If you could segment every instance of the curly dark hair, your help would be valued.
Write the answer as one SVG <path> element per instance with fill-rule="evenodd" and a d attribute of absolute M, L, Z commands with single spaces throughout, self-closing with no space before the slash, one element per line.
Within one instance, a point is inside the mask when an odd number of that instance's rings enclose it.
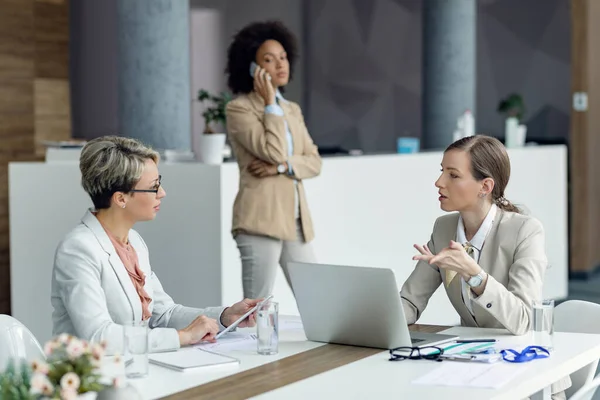
<path fill-rule="evenodd" d="M 253 79 L 249 74 L 249 70 L 251 62 L 256 60 L 256 54 L 260 46 L 267 40 L 276 40 L 282 45 L 286 52 L 290 67 L 289 76 L 290 81 L 293 78 L 294 64 L 298 56 L 297 51 L 297 41 L 295 36 L 281 21 L 273 20 L 274 21 L 257 22 L 249 24 L 238 32 L 233 38 L 233 40 L 228 49 L 226 72 L 228 75 L 228 86 L 234 94 L 242 93 L 246 94 L 251 92 L 254 86 Z M 284 87 L 279 90 L 284 92 Z"/>

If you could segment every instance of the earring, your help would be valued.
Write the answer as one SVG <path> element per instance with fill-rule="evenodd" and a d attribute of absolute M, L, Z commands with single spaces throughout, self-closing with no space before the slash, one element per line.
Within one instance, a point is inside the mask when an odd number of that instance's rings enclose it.
<path fill-rule="evenodd" d="M 483 198 L 487 195 L 484 193 L 479 193 L 479 197 L 482 198 Z"/>
<path fill-rule="evenodd" d="M 125 203 L 122 207 L 124 210 L 126 207 Z"/>

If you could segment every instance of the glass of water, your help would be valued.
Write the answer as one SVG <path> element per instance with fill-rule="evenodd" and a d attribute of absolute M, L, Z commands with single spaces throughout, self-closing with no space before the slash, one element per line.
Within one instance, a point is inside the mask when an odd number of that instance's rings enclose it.
<path fill-rule="evenodd" d="M 535 300 L 533 303 L 533 322 L 532 326 L 533 336 L 534 345 L 545 347 L 549 350 L 553 350 L 554 329 L 553 324 L 554 300 L 548 299 L 544 300 Z"/>
<path fill-rule="evenodd" d="M 149 357 L 148 359 L 149 348 L 148 344 L 149 338 L 149 333 L 148 320 L 144 321 L 133 321 L 124 325 L 124 352 L 125 374 L 127 378 L 139 378 L 147 376 L 149 372 Z"/>
<path fill-rule="evenodd" d="M 268 301 L 258 308 L 257 313 L 257 333 L 258 339 L 257 350 L 258 354 L 265 355 L 272 355 L 278 353 L 278 302 Z"/>

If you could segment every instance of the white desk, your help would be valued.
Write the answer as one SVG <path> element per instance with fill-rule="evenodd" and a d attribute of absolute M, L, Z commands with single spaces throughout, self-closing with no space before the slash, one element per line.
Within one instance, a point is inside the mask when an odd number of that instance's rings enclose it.
<path fill-rule="evenodd" d="M 375 355 L 257 396 L 256 399 L 287 399 L 328 398 L 359 399 L 382 398 L 437 399 L 456 400 L 475 399 L 514 400 L 530 396 L 600 357 L 600 335 L 564 333 L 555 333 L 555 350 L 550 358 L 517 365 L 525 368 L 523 374 L 498 390 L 413 385 L 411 381 L 438 367 L 438 363 L 423 360 L 413 361 L 389 362 L 387 350 Z M 259 356 L 253 351 L 230 351 L 225 353 L 241 360 L 240 368 L 215 372 L 196 372 L 182 373 L 151 365 L 149 377 L 131 381 L 145 399 L 155 399 L 172 394 L 278 360 L 323 345 L 307 341 L 301 331 L 285 331 L 281 333 L 280 352 L 277 356 Z M 475 337 L 496 337 L 509 348 L 531 344 L 530 337 L 526 335 L 518 337 L 510 335 L 505 330 L 455 327 L 445 331 L 464 338 Z"/>
<path fill-rule="evenodd" d="M 281 331 L 280 336 L 280 349 L 277 355 L 266 356 L 257 354 L 256 349 L 231 351 L 223 353 L 241 360 L 240 367 L 212 372 L 208 370 L 197 372 L 180 372 L 151 364 L 149 376 L 143 379 L 129 380 L 131 384 L 135 386 L 145 399 L 157 399 L 222 378 L 232 375 L 306 351 L 325 345 L 323 343 L 311 342 L 307 341 L 303 331 Z M 255 329 L 238 329 L 239 332 L 249 331 L 255 333 Z M 292 319 L 299 320 L 299 317 L 288 317 Z"/>
<path fill-rule="evenodd" d="M 438 176 L 442 153 L 324 158 L 321 177 L 304 181 L 316 231 L 314 246 L 319 262 L 325 263 L 392 268 L 400 286 L 414 269 L 414 243 L 427 243 L 436 217 L 441 216 L 434 183 Z M 238 166 L 231 163 L 215 166 L 192 163 L 165 163 L 160 165 L 167 196 L 155 221 L 135 225 L 148 245 L 152 264 L 166 291 L 179 303 L 192 306 L 231 304 L 242 298 L 241 267 L 238 250 L 230 232 L 233 202 L 238 186 Z M 10 163 L 9 170 L 10 239 L 12 314 L 27 326 L 41 342 L 50 339 L 52 310 L 49 302 L 52 264 L 56 247 L 65 234 L 75 226 L 91 203 L 80 185 L 80 175 L 77 162 L 48 162 L 44 163 Z M 543 288 L 545 298 L 563 299 L 567 296 L 568 261 L 567 256 L 567 155 L 565 146 L 545 146 L 509 150 L 513 172 L 505 195 L 517 204 L 524 204 L 545 227 L 547 256 L 551 267 L 547 271 Z M 437 290 L 418 323 L 455 326 L 460 320 L 443 290 Z M 297 315 L 296 303 L 282 275 L 279 271 L 274 290 L 282 314 Z"/>
<path fill-rule="evenodd" d="M 410 383 L 415 379 L 438 367 L 438 363 L 426 361 L 412 361 L 388 362 L 388 352 L 382 353 L 255 397 L 257 399 L 284 399 L 288 400 L 314 398 L 336 398 L 345 399 L 390 398 L 396 396 L 409 399 L 428 399 L 461 400 L 470 399 L 513 400 L 526 398 L 540 391 L 562 378 L 572 373 L 600 357 L 600 335 L 564 333 L 555 333 L 555 350 L 550 358 L 522 364 L 515 364 L 515 368 L 524 367 L 523 374 L 499 390 L 415 385 Z M 530 344 L 527 335 L 520 337 L 511 336 L 501 330 L 457 327 L 442 332 L 456 334 L 462 337 L 500 337 L 510 348 L 519 343 L 525 345 Z"/>

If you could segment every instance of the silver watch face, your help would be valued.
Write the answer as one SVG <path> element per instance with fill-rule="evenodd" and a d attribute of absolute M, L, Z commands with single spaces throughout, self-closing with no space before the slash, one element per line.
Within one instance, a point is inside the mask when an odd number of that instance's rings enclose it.
<path fill-rule="evenodd" d="M 285 165 L 283 164 L 279 164 L 277 167 L 278 174 L 279 173 L 284 173 L 285 171 Z"/>
<path fill-rule="evenodd" d="M 473 276 L 472 276 L 467 283 L 468 283 L 469 286 L 474 287 L 480 286 L 483 280 L 483 279 L 480 274 Z"/>

